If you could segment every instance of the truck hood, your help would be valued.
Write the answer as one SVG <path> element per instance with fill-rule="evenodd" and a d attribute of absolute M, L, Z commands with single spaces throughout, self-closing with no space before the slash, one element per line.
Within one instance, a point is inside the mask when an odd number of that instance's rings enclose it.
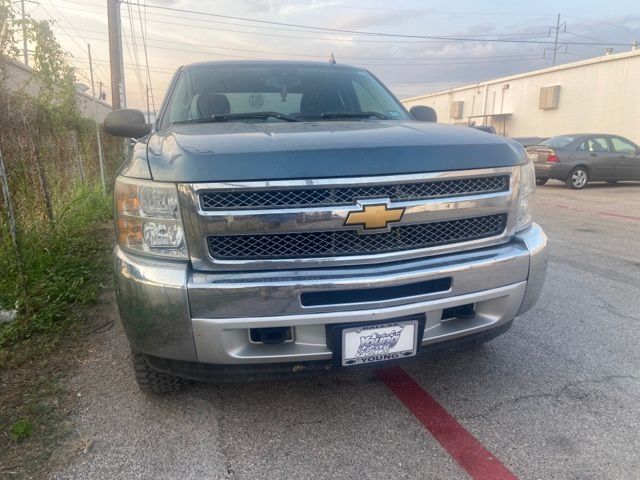
<path fill-rule="evenodd" d="M 520 145 L 504 138 L 464 127 L 419 122 L 385 121 L 345 121 L 250 123 L 233 122 L 175 125 L 164 131 L 154 133 L 148 140 L 148 160 L 153 179 L 158 181 L 201 182 L 294 179 L 413 173 L 510 166 L 523 163 L 526 157 Z"/>

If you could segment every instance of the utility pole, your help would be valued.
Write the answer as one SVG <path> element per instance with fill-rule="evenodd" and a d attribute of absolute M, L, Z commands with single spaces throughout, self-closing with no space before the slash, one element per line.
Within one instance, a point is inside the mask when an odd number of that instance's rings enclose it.
<path fill-rule="evenodd" d="M 557 56 L 558 40 L 560 24 L 560 14 L 558 14 L 557 17 L 557 21 L 555 29 L 554 51 L 553 54 L 553 66 L 557 65 L 556 64 Z"/>
<path fill-rule="evenodd" d="M 91 48 L 90 44 L 88 44 L 88 56 L 89 60 L 90 76 L 92 92 L 94 111 L 94 118 L 96 125 L 96 136 L 98 148 L 99 160 L 100 171 L 102 187 L 104 192 L 106 192 L 106 183 L 104 167 L 104 157 L 101 142 L 100 133 L 100 129 L 97 112 L 97 102 L 95 94 L 95 86 L 94 81 L 92 61 Z"/>
<path fill-rule="evenodd" d="M 25 0 L 21 0 L 21 13 L 22 19 L 23 41 L 23 52 L 24 64 L 28 67 L 29 65 L 27 45 L 27 27 L 25 17 Z"/>
<path fill-rule="evenodd" d="M 126 98 L 123 57 L 120 8 L 120 0 L 107 0 L 108 27 L 109 37 L 110 68 L 111 74 L 112 106 L 114 110 L 122 108 L 126 108 Z"/>
<path fill-rule="evenodd" d="M 560 14 L 557 15 L 557 22 L 555 27 L 550 27 L 549 32 L 549 36 L 553 30 L 555 38 L 554 40 L 553 55 L 552 65 L 555 66 L 557 62 L 558 44 L 560 29 L 563 28 L 562 32 L 566 32 L 566 22 L 560 24 Z"/>
<path fill-rule="evenodd" d="M 151 123 L 150 114 L 150 110 L 149 91 L 149 87 L 150 86 L 146 85 L 146 96 L 147 116 L 147 123 Z"/>

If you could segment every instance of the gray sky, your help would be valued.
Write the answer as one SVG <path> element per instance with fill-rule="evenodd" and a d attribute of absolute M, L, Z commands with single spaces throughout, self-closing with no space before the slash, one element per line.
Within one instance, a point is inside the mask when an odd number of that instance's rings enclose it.
<path fill-rule="evenodd" d="M 459 0 L 455 2 L 406 0 L 387 1 L 365 0 L 139 0 L 142 6 L 122 4 L 128 107 L 145 108 L 144 92 L 148 82 L 141 31 L 145 32 L 153 93 L 158 108 L 173 71 L 177 66 L 196 61 L 222 59 L 295 59 L 327 61 L 333 52 L 337 61 L 366 67 L 379 77 L 401 98 L 482 80 L 551 66 L 550 43 L 524 43 L 528 41 L 550 42 L 549 27 L 555 25 L 557 13 L 566 24 L 566 33 L 560 33 L 560 42 L 601 43 L 606 45 L 568 45 L 557 58 L 560 64 L 600 55 L 608 44 L 627 44 L 613 47 L 615 52 L 625 51 L 634 40 L 640 41 L 640 3 L 636 0 L 618 0 L 606 2 L 567 0 L 563 1 L 509 2 L 502 0 Z M 109 84 L 106 0 L 27 0 L 27 10 L 34 18 L 55 20 L 54 30 L 79 72 L 80 81 L 88 84 L 87 42 L 91 43 L 94 54 L 96 80 Z M 151 5 L 259 20 L 354 31 L 429 36 L 455 36 L 493 41 L 429 40 L 327 32 L 153 8 Z"/>

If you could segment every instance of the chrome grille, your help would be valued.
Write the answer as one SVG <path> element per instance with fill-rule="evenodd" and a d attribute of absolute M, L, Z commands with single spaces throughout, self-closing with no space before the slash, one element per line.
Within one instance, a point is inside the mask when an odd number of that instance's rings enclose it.
<path fill-rule="evenodd" d="M 388 198 L 392 200 L 416 200 L 447 196 L 458 196 L 507 191 L 509 187 L 509 175 L 443 180 L 424 182 L 335 187 L 284 189 L 268 190 L 203 191 L 200 196 L 201 207 L 205 212 L 223 209 L 247 209 L 352 205 L 357 199 L 374 198 Z"/>
<path fill-rule="evenodd" d="M 273 234 L 233 235 L 217 235 L 208 237 L 209 254 L 215 259 L 246 260 L 300 258 L 317 258 L 356 255 L 368 255 L 395 251 L 419 249 L 491 237 L 501 234 L 505 230 L 507 218 L 506 213 L 486 216 L 410 225 L 396 226 L 387 233 L 361 235 L 351 230 Z"/>

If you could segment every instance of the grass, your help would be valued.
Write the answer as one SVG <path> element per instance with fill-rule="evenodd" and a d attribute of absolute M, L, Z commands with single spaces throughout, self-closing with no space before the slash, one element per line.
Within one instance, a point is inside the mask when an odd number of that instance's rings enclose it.
<path fill-rule="evenodd" d="M 100 281 L 104 279 L 105 259 L 105 221 L 111 216 L 111 202 L 96 186 L 78 185 L 57 200 L 53 224 L 48 224 L 37 219 L 31 223 L 24 222 L 20 225 L 19 241 L 28 296 L 25 300 L 18 263 L 8 234 L 3 234 L 0 249 L 0 271 L 5 272 L 0 277 L 0 308 L 18 308 L 19 315 L 17 320 L 0 328 L 0 349 L 10 347 L 20 341 L 42 333 L 50 335 L 64 332 L 68 325 L 70 307 L 90 302 L 96 298 L 100 287 Z"/>
<path fill-rule="evenodd" d="M 17 442 L 21 441 L 31 436 L 33 431 L 33 424 L 27 419 L 22 418 L 11 425 L 10 432 L 11 439 Z"/>
<path fill-rule="evenodd" d="M 36 216 L 21 215 L 19 238 L 28 295 L 25 299 L 18 266 L 6 223 L 0 227 L 0 308 L 18 308 L 18 318 L 12 322 L 0 325 L 0 477 L 32 476 L 46 462 L 56 444 L 66 433 L 65 417 L 71 401 L 61 385 L 61 381 L 75 362 L 84 341 L 83 324 L 88 310 L 110 279 L 111 201 L 98 186 L 78 184 L 54 197 L 54 223 L 49 223 Z"/>

